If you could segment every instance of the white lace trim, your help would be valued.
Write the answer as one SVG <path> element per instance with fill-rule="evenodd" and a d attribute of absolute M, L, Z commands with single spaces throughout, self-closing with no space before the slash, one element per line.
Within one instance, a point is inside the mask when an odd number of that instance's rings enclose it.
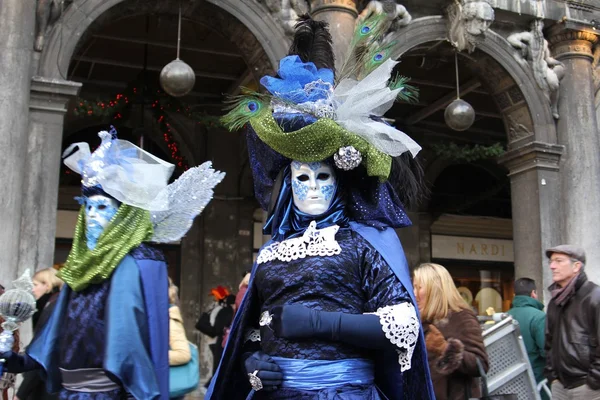
<path fill-rule="evenodd" d="M 260 330 L 258 329 L 250 329 L 246 331 L 244 342 L 245 343 L 249 341 L 254 342 L 259 342 L 261 341 L 261 337 Z"/>
<path fill-rule="evenodd" d="M 420 323 L 413 305 L 409 303 L 401 303 L 401 304 L 379 308 L 374 314 L 379 316 L 381 325 L 386 337 L 390 342 L 398 347 L 399 362 L 402 372 L 410 369 L 412 356 L 419 336 Z"/>
<path fill-rule="evenodd" d="M 274 242 L 261 250 L 257 258 L 257 264 L 268 262 L 277 259 L 281 261 L 286 262 L 311 256 L 333 256 L 341 253 L 341 248 L 335 239 L 335 235 L 339 229 L 339 226 L 335 225 L 321 229 L 316 229 L 316 222 L 312 221 L 309 226 L 301 237 L 292 238 L 281 242 Z"/>

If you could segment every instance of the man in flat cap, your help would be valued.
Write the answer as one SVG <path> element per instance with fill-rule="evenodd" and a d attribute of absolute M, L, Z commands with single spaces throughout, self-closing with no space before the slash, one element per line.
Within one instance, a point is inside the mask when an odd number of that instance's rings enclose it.
<path fill-rule="evenodd" d="M 573 399 L 600 400 L 600 287 L 587 279 L 584 269 L 586 260 L 584 249 L 571 245 L 561 245 L 546 250 L 546 254 L 550 261 L 553 283 L 549 288 L 552 297 L 548 306 L 546 332 L 546 367 L 544 373 L 549 382 L 552 382 L 552 400 L 569 400 Z"/>

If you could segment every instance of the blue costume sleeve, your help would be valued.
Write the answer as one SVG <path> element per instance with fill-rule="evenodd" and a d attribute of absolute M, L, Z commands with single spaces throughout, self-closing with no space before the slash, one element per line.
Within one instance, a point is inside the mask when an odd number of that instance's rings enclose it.
<path fill-rule="evenodd" d="M 161 394 L 161 399 L 167 399 L 169 396 L 169 364 L 168 360 L 169 342 L 169 317 L 168 278 L 166 262 L 147 259 L 143 260 L 136 260 L 139 267 L 147 314 L 148 325 L 150 338 L 150 351 Z"/>
<path fill-rule="evenodd" d="M 106 311 L 107 315 L 107 324 L 106 353 L 104 366 L 106 371 L 115 376 L 123 385 L 127 391 L 139 400 L 155 399 L 168 400 L 168 394 L 162 395 L 151 354 L 152 350 L 151 337 L 149 331 L 152 325 L 152 317 L 147 314 L 141 270 L 132 256 L 126 256 L 113 274 Z"/>
<path fill-rule="evenodd" d="M 61 377 L 59 368 L 59 355 L 60 331 L 61 323 L 65 314 L 71 289 L 65 285 L 58 298 L 53 312 L 48 321 L 35 337 L 26 350 L 27 354 L 42 366 L 42 374 L 46 383 L 46 389 L 48 393 L 57 393 L 61 388 Z"/>
<path fill-rule="evenodd" d="M 376 363 L 376 381 L 381 390 L 391 399 L 436 399 L 431 380 L 423 332 L 420 328 L 420 337 L 413 354 L 411 369 L 401 374 L 395 352 L 378 352 Z M 380 230 L 354 222 L 350 222 L 351 228 L 369 242 L 380 254 L 387 263 L 406 290 L 408 295 L 418 314 L 418 309 L 414 294 L 407 261 L 401 244 L 395 231 L 390 228 Z M 397 368 L 392 368 L 393 364 Z"/>

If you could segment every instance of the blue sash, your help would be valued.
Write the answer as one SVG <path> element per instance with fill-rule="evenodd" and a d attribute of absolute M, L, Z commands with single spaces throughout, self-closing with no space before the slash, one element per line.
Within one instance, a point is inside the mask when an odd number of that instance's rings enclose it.
<path fill-rule="evenodd" d="M 275 357 L 271 357 L 279 366 L 283 373 L 283 380 L 282 387 L 303 390 L 315 390 L 339 387 L 347 385 L 365 385 L 374 383 L 374 365 L 373 361 L 365 359 L 323 360 L 316 360 L 294 359 Z"/>

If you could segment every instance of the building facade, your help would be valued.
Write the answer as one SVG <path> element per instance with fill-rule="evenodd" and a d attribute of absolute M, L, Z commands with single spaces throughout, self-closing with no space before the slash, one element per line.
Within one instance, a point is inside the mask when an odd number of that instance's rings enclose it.
<path fill-rule="evenodd" d="M 237 95 L 240 85 L 258 89 L 259 77 L 276 72 L 278 60 L 286 55 L 296 17 L 306 12 L 330 23 L 338 63 L 343 61 L 357 18 L 369 2 L 356 0 L 3 0 L 0 6 L 0 153 L 0 181 L 4 189 L 0 210 L 0 275 L 4 285 L 27 268 L 40 269 L 65 260 L 70 244 L 79 181 L 61 167 L 61 151 L 71 143 L 84 140 L 94 144 L 94 134 L 114 123 L 123 138 L 135 141 L 178 166 L 178 171 L 211 159 L 215 167 L 228 173 L 226 180 L 217 188 L 216 197 L 182 242 L 163 247 L 169 258 L 170 274 L 180 284 L 184 316 L 190 339 L 195 337 L 193 326 L 201 311 L 210 304 L 209 289 L 221 283 L 234 289 L 264 239 L 260 231 L 263 215 L 255 200 L 243 133 L 228 133 L 215 120 L 227 95 Z M 552 282 L 543 250 L 559 243 L 580 244 L 588 253 L 588 276 L 600 282 L 600 82 L 599 58 L 600 3 L 596 0 L 406 0 L 381 3 L 395 10 L 396 30 L 390 34 L 398 72 L 413 78 L 412 84 L 421 90 L 418 103 L 395 105 L 388 117 L 423 146 L 422 159 L 431 194 L 418 209 L 409 211 L 414 226 L 398 231 L 411 266 L 435 260 L 449 267 L 464 297 L 483 313 L 488 306 L 506 309 L 512 297 L 512 280 L 529 276 L 546 287 Z M 179 5 L 183 15 L 181 56 L 196 72 L 196 84 L 189 96 L 176 102 L 159 91 L 158 72 L 175 57 Z M 460 97 L 472 104 L 476 114 L 475 124 L 463 132 L 452 131 L 445 123 L 444 110 L 456 97 L 457 85 Z"/>

